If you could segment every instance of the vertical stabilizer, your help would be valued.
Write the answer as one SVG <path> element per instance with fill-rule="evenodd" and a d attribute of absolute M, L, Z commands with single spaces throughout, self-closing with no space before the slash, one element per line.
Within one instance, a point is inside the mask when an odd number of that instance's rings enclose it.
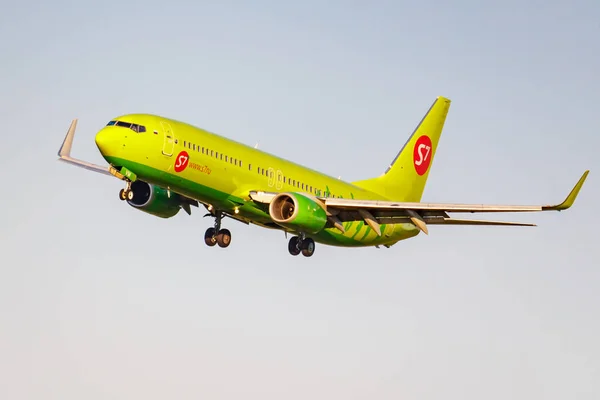
<path fill-rule="evenodd" d="M 392 200 L 412 202 L 420 202 L 433 161 L 451 101 L 443 97 L 438 97 L 383 175 L 376 178 L 355 182 L 354 184 Z"/>

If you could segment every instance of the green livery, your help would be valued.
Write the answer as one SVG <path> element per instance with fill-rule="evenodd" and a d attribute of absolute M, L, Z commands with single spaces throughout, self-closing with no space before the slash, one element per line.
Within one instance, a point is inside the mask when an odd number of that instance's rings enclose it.
<path fill-rule="evenodd" d="M 402 149 L 380 177 L 351 183 L 341 180 L 185 123 L 156 115 L 144 114 L 128 114 L 113 119 L 97 133 L 95 140 L 98 148 L 109 166 L 103 167 L 72 158 L 70 152 L 76 125 L 74 121 L 59 152 L 60 160 L 125 180 L 126 186 L 120 193 L 120 198 L 139 210 L 164 218 L 172 217 L 182 209 L 191 214 L 191 206 L 204 205 L 215 218 L 215 226 L 206 231 L 205 244 L 228 247 L 232 234 L 221 226 L 223 216 L 269 228 L 284 230 L 294 235 L 287 246 L 290 254 L 312 256 L 316 242 L 336 246 L 354 247 L 383 245 L 388 247 L 401 240 L 415 236 L 421 232 L 428 233 L 427 226 L 432 224 L 523 225 L 527 224 L 487 221 L 460 220 L 449 217 L 448 212 L 541 211 L 559 206 L 505 206 L 501 209 L 479 209 L 481 205 L 455 211 L 456 205 L 434 205 L 420 203 L 451 101 L 440 96 L 432 105 Z M 572 193 L 571 205 L 586 177 L 586 172 Z"/>

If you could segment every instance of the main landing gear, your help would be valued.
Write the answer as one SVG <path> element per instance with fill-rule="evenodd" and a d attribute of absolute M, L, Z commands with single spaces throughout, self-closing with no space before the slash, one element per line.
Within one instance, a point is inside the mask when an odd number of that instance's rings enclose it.
<path fill-rule="evenodd" d="M 208 228 L 205 234 L 205 244 L 211 247 L 217 244 L 222 248 L 228 247 L 231 241 L 231 232 L 226 229 L 221 229 L 222 212 L 216 212 L 214 218 L 215 216 L 215 222 L 214 227 Z"/>
<path fill-rule="evenodd" d="M 315 248 L 315 243 L 313 239 L 307 238 L 303 235 L 299 236 L 295 236 L 290 238 L 288 246 L 289 253 L 294 256 L 298 256 L 301 252 L 304 257 L 310 257 L 314 254 Z"/>
<path fill-rule="evenodd" d="M 132 182 L 128 180 L 127 182 L 126 180 L 126 188 L 120 190 L 119 195 L 119 199 L 123 201 L 126 200 L 133 200 L 134 196 L 134 193 L 131 188 L 132 184 Z"/>

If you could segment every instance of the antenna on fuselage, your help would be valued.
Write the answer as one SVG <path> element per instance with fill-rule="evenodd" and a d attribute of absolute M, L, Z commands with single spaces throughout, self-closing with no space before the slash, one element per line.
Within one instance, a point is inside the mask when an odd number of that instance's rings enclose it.
<path fill-rule="evenodd" d="M 254 147 L 256 149 L 258 149 L 259 145 L 259 142 L 257 142 Z"/>

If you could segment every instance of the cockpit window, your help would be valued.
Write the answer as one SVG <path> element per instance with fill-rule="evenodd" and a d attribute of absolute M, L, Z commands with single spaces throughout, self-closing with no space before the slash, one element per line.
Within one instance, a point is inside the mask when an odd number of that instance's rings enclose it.
<path fill-rule="evenodd" d="M 127 128 L 131 129 L 135 132 L 140 133 L 146 132 L 146 127 L 142 125 L 135 124 L 122 121 L 118 121 L 114 120 L 108 123 L 107 126 L 118 126 Z"/>
<path fill-rule="evenodd" d="M 130 123 L 125 122 L 121 121 L 117 121 L 116 124 L 116 126 L 127 127 L 127 128 L 131 128 L 132 124 Z"/>

